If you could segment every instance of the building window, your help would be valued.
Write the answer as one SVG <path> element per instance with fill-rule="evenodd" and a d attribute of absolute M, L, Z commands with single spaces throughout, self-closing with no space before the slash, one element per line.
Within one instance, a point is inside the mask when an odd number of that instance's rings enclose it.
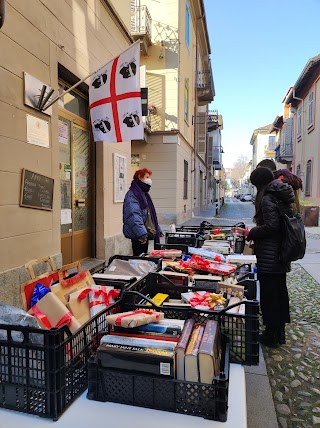
<path fill-rule="evenodd" d="M 189 0 L 187 0 L 186 5 L 186 25 L 185 38 L 187 47 L 190 52 L 190 7 Z"/>
<path fill-rule="evenodd" d="M 185 79 L 185 87 L 184 104 L 184 118 L 187 123 L 188 123 L 189 119 L 189 79 Z"/>
<path fill-rule="evenodd" d="M 306 196 L 310 196 L 311 194 L 311 187 L 312 169 L 312 162 L 310 159 L 307 163 L 306 168 L 306 179 L 305 190 L 305 194 Z"/>
<path fill-rule="evenodd" d="M 301 137 L 302 125 L 302 106 L 300 106 L 297 111 L 297 136 L 298 138 Z"/>
<path fill-rule="evenodd" d="M 298 164 L 296 170 L 296 174 L 299 178 L 301 174 L 301 168 L 300 164 Z"/>
<path fill-rule="evenodd" d="M 186 161 L 184 161 L 184 190 L 183 195 L 184 193 L 183 199 L 188 199 L 188 162 Z"/>
<path fill-rule="evenodd" d="M 275 151 L 276 141 L 276 137 L 274 136 L 269 136 L 269 138 L 268 149 L 273 151 L 274 149 Z"/>
<path fill-rule="evenodd" d="M 309 94 L 308 105 L 308 127 L 310 127 L 313 125 L 314 111 L 314 92 L 312 92 Z"/>

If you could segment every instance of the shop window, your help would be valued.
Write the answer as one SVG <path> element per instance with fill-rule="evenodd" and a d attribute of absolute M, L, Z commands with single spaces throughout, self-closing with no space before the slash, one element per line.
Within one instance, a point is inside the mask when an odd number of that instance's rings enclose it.
<path fill-rule="evenodd" d="M 89 121 L 89 108 L 88 99 L 83 95 L 79 92 L 75 90 L 68 93 L 62 98 L 58 101 L 59 106 L 81 118 Z M 59 82 L 59 96 L 70 87 L 61 82 Z"/>

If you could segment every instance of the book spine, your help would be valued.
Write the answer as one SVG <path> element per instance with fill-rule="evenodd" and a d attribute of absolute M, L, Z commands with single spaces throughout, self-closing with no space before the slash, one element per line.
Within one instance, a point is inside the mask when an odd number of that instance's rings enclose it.
<path fill-rule="evenodd" d="M 195 323 L 194 319 L 188 319 L 186 322 L 179 340 L 177 347 L 178 348 L 185 350 L 186 348 L 193 329 Z"/>
<path fill-rule="evenodd" d="M 179 339 L 179 336 L 167 335 L 162 334 L 158 334 L 151 332 L 141 332 L 137 333 L 127 332 L 120 333 L 120 332 L 115 333 L 111 332 L 111 335 L 114 335 L 128 337 L 140 338 L 145 339 L 156 340 L 160 341 L 161 340 L 173 342 L 177 343 Z"/>
<path fill-rule="evenodd" d="M 200 324 L 194 328 L 188 345 L 186 351 L 186 355 L 190 355 L 197 356 L 199 349 L 204 330 L 204 326 Z"/>
<path fill-rule="evenodd" d="M 169 350 L 173 350 L 175 346 L 175 343 L 162 340 L 153 340 L 145 338 L 138 338 L 125 336 L 111 335 L 107 335 L 102 337 L 101 344 L 106 344 L 104 343 L 112 344 L 132 346 L 139 347 L 156 348 L 160 348 Z"/>
<path fill-rule="evenodd" d="M 214 351 L 214 347 L 216 343 L 218 330 L 219 329 L 218 322 L 214 320 L 210 320 L 208 321 L 207 321 L 203 335 L 199 349 L 199 353 L 204 353 L 209 355 L 213 355 Z"/>
<path fill-rule="evenodd" d="M 163 334 L 180 335 L 182 331 L 182 329 L 180 326 L 172 324 L 173 325 L 168 325 L 156 323 L 153 323 L 145 325 L 128 329 L 122 327 L 114 326 L 113 330 L 116 332 L 133 332 L 131 333 L 148 332 L 159 333 Z"/>
<path fill-rule="evenodd" d="M 123 371 L 135 372 L 169 377 L 174 379 L 175 373 L 175 353 L 172 351 L 168 351 L 160 349 L 156 349 L 113 344 L 103 344 L 98 349 L 98 358 L 102 367 L 111 369 L 115 369 Z"/>

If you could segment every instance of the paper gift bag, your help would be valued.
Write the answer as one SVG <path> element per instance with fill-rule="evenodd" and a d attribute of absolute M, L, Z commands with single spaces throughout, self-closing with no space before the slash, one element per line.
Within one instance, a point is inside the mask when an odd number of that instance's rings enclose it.
<path fill-rule="evenodd" d="M 78 300 L 83 300 L 88 297 L 89 303 L 89 309 L 91 318 L 114 303 L 116 298 L 120 296 L 120 290 L 116 290 L 113 286 L 93 285 L 92 287 L 85 289 L 81 291 L 78 296 Z"/>
<path fill-rule="evenodd" d="M 35 305 L 27 312 L 36 317 L 39 323 L 42 328 L 50 329 L 55 327 L 57 328 L 64 325 L 67 325 L 72 333 L 76 332 L 81 326 L 80 324 L 72 314 L 67 308 L 59 299 L 53 292 L 49 292 Z"/>
<path fill-rule="evenodd" d="M 246 243 L 243 251 L 243 255 L 252 255 L 254 254 L 254 250 L 253 245 L 252 243 Z"/>
<path fill-rule="evenodd" d="M 68 304 L 66 305 L 67 307 L 72 313 L 77 320 L 82 325 L 91 319 L 90 318 L 89 301 L 88 296 L 84 296 L 86 297 L 82 299 L 78 299 L 79 295 L 82 291 L 83 290 L 78 290 L 70 294 Z"/>
<path fill-rule="evenodd" d="M 80 290 L 84 288 L 88 288 L 93 285 L 96 285 L 89 271 L 83 271 L 78 273 L 74 276 L 70 278 L 66 279 L 60 278 L 60 282 L 57 284 L 51 287 L 52 292 L 57 296 L 64 305 L 67 305 L 69 301 L 69 296 L 74 292 Z"/>
<path fill-rule="evenodd" d="M 142 325 L 149 324 L 153 322 L 158 322 L 164 318 L 164 313 L 157 312 L 150 310 L 134 310 L 136 311 L 125 312 L 116 314 L 108 315 L 106 318 L 107 322 L 112 325 L 128 328 L 136 327 Z"/>

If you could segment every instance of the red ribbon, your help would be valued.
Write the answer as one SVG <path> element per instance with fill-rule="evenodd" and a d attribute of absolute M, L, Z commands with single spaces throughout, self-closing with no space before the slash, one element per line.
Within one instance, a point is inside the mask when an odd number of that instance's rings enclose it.
<path fill-rule="evenodd" d="M 94 301 L 90 302 L 89 307 L 90 308 L 94 306 L 103 304 L 107 306 L 107 307 L 111 305 L 110 299 L 112 298 L 114 299 L 120 295 L 120 290 L 110 289 L 112 290 L 106 291 L 106 286 L 101 286 L 100 290 L 95 289 L 91 289 L 89 288 L 84 290 L 79 294 L 78 299 L 81 300 L 85 299 L 88 294 L 92 292 L 95 297 L 103 296 L 103 301 Z"/>
<path fill-rule="evenodd" d="M 34 305 L 32 308 L 34 315 L 46 328 L 51 329 L 52 325 L 49 320 L 47 316 L 41 312 L 37 306 L 38 305 Z M 62 325 L 66 324 L 70 326 L 73 316 L 71 312 L 67 312 L 57 323 L 55 327 L 59 327 Z"/>
<path fill-rule="evenodd" d="M 88 272 L 84 271 L 80 272 L 72 277 L 61 281 L 60 283 L 62 287 L 70 287 L 80 282 L 86 277 L 87 273 Z"/>
<path fill-rule="evenodd" d="M 128 317 L 141 314 L 154 315 L 156 320 L 158 320 L 160 316 L 160 313 L 155 312 L 151 310 L 136 310 L 126 314 L 118 316 L 115 321 L 115 325 L 117 326 L 121 326 L 121 323 L 122 319 Z"/>

